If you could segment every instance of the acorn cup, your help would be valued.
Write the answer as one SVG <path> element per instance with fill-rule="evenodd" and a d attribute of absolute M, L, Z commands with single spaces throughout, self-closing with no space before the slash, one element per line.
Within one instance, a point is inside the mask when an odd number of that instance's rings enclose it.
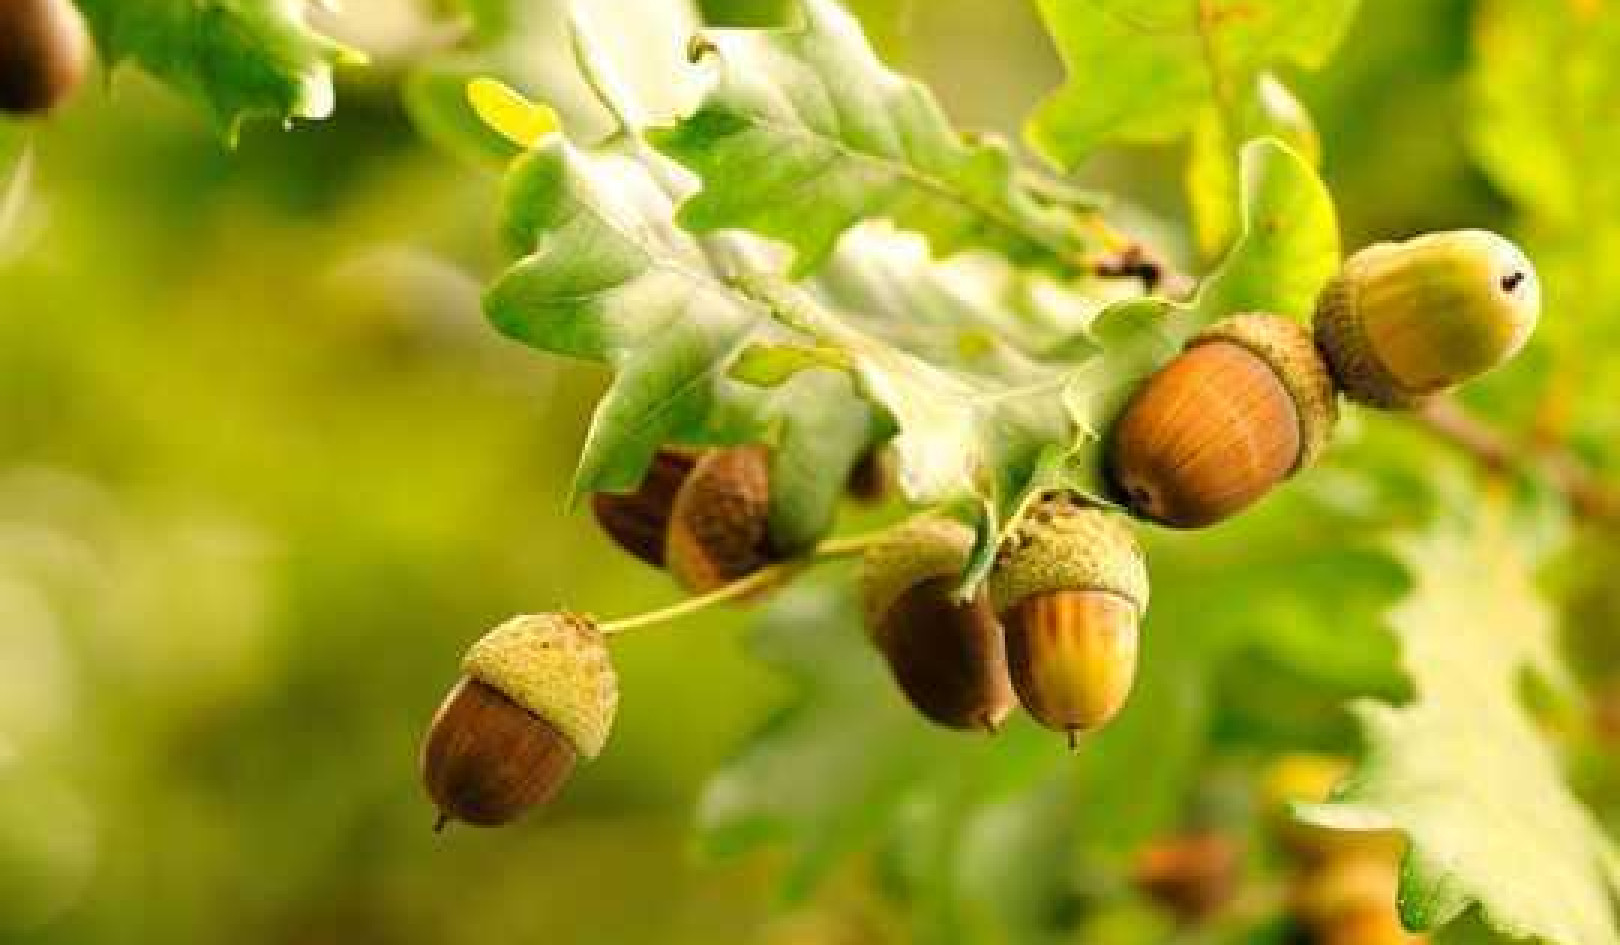
<path fill-rule="evenodd" d="M 1004 627 L 1012 683 L 1022 704 L 1042 725 L 1067 734 L 1072 748 L 1079 734 L 1103 725 L 1123 707 L 1134 680 L 1138 649 L 1138 625 L 1148 602 L 1148 577 L 1143 556 L 1124 521 L 1065 494 L 1051 494 L 1034 504 L 1000 553 L 989 580 L 990 600 Z"/>
<path fill-rule="evenodd" d="M 1512 242 L 1486 230 L 1463 230 L 1428 234 L 1407 241 L 1375 244 L 1351 256 L 1319 296 L 1315 320 L 1318 341 L 1341 388 L 1351 400 L 1373 407 L 1412 408 L 1431 396 L 1486 372 L 1510 359 L 1526 343 L 1539 318 L 1540 290 L 1534 266 Z"/>
<path fill-rule="evenodd" d="M 866 625 L 870 637 L 884 657 L 901 691 L 922 715 L 941 726 L 995 732 L 1016 704 L 1009 679 L 1002 630 L 982 590 L 969 601 L 958 600 L 955 592 L 973 544 L 972 530 L 953 520 L 927 517 L 895 529 L 866 552 L 860 577 Z"/>
<path fill-rule="evenodd" d="M 82 17 L 69 0 L 3 0 L 0 4 L 0 111 L 23 116 L 43 115 L 58 105 L 82 82 L 90 56 L 90 41 Z"/>
<path fill-rule="evenodd" d="M 436 713 L 422 751 L 423 783 L 441 813 L 435 830 L 454 820 L 478 826 L 496 826 L 511 822 L 527 810 L 550 800 L 564 785 L 580 758 L 593 759 L 604 747 L 618 702 L 617 682 L 603 635 L 590 620 L 570 613 L 518 616 L 489 632 L 469 649 L 463 664 L 464 674 Z"/>
<path fill-rule="evenodd" d="M 754 445 L 713 449 L 702 455 L 679 487 L 671 511 L 664 550 L 665 566 L 691 592 L 702 593 L 722 587 L 777 561 L 782 557 L 771 545 L 769 535 L 769 451 L 762 446 Z"/>
<path fill-rule="evenodd" d="M 641 483 L 635 491 L 628 493 L 595 492 L 591 498 L 593 512 L 602 530 L 627 552 L 655 567 L 664 567 L 667 533 L 678 491 L 692 470 L 698 458 L 697 452 L 677 447 L 664 447 L 656 452 Z"/>
<path fill-rule="evenodd" d="M 1308 330 L 1291 320 L 1269 314 L 1240 314 L 1204 330 L 1180 355 L 1146 381 L 1130 401 L 1113 430 L 1109 449 L 1111 479 L 1123 502 L 1139 516 L 1175 528 L 1197 528 L 1214 524 L 1248 507 L 1289 476 L 1309 465 L 1327 446 L 1338 412 L 1332 381 Z"/>

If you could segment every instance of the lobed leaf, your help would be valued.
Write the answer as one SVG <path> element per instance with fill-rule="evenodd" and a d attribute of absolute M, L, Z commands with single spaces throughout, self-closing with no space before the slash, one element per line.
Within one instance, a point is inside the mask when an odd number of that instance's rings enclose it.
<path fill-rule="evenodd" d="M 1067 70 L 1068 81 L 1039 107 L 1026 129 L 1031 141 L 1047 156 L 1064 165 L 1074 165 L 1105 143 L 1164 141 L 1185 133 L 1203 108 L 1216 107 L 1231 128 L 1260 72 L 1282 62 L 1313 68 L 1320 65 L 1342 37 L 1355 10 L 1357 0 L 1241 0 L 1040 0 L 1037 6 Z"/>
<path fill-rule="evenodd" d="M 1362 764 L 1332 802 L 1302 811 L 1313 823 L 1345 829 L 1400 829 L 1410 840 L 1399 896 L 1403 919 L 1414 928 L 1442 927 L 1477 906 L 1476 931 L 1487 926 L 1507 940 L 1576 945 L 1600 945 L 1620 941 L 1613 904 L 1619 878 L 1614 849 L 1591 814 L 1580 805 L 1563 781 L 1558 759 L 1520 696 L 1526 674 L 1553 693 L 1568 697 L 1573 686 L 1555 650 L 1556 624 L 1499 506 L 1476 507 L 1462 520 L 1448 521 L 1399 542 L 1395 552 L 1412 577 L 1412 590 L 1390 617 L 1416 697 L 1404 706 L 1365 702 L 1356 707 L 1368 746 Z"/>
<path fill-rule="evenodd" d="M 885 219 L 925 235 L 937 256 L 975 247 L 993 250 L 1019 263 L 1077 267 L 1086 249 L 1072 207 L 1042 199 L 1020 186 L 1008 147 L 993 138 L 966 139 L 955 130 L 928 89 L 885 68 L 869 48 L 857 22 L 831 0 L 805 0 L 803 28 L 783 31 L 709 31 L 698 40 L 698 53 L 714 57 L 718 71 L 717 84 L 692 115 L 650 134 L 654 144 L 701 176 L 704 189 L 681 209 L 681 224 L 696 232 L 743 228 L 788 243 L 796 252 L 793 275 L 811 273 L 831 252 L 840 234 L 863 220 Z"/>
<path fill-rule="evenodd" d="M 75 0 L 87 20 L 103 57 L 112 65 L 128 60 L 197 101 L 232 143 L 248 117 L 325 119 L 334 107 L 331 65 L 342 56 L 358 57 L 305 24 L 305 0 Z"/>

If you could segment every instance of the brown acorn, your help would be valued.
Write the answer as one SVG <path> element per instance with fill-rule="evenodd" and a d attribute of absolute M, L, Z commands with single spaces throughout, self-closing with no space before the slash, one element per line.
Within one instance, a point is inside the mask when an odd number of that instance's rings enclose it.
<path fill-rule="evenodd" d="M 90 41 L 81 16 L 69 0 L 3 0 L 0 4 L 0 111 L 21 115 L 41 115 L 51 110 L 80 84 L 86 71 L 90 52 Z"/>
<path fill-rule="evenodd" d="M 1219 522 L 1261 498 L 1275 485 L 1312 462 L 1327 445 L 1337 414 L 1335 391 L 1308 328 L 1273 314 L 1241 314 L 1220 323 L 1199 334 L 1183 353 L 1150 378 L 1128 404 L 1112 434 L 1109 459 L 1112 479 L 1124 502 L 1139 516 L 1173 527 L 1196 528 Z"/>
<path fill-rule="evenodd" d="M 918 711 L 933 722 L 949 728 L 996 731 L 1014 707 L 1015 699 L 1008 676 L 1002 629 L 982 589 L 971 601 L 958 600 L 955 592 L 973 544 L 973 531 L 952 519 L 926 518 L 903 525 L 868 550 L 864 558 L 861 579 L 866 625 L 870 637 L 882 653 L 901 691 Z"/>
<path fill-rule="evenodd" d="M 1065 493 L 1053 493 L 1035 503 L 1001 551 L 988 583 L 991 601 L 1004 626 L 1011 679 L 1022 704 L 1043 726 L 1067 733 L 1072 747 L 1078 734 L 1105 724 L 1125 704 L 1134 679 L 1138 648 L 1138 625 L 1148 602 L 1148 575 L 1140 550 L 1124 521 Z"/>
<path fill-rule="evenodd" d="M 656 452 L 641 483 L 635 491 L 628 493 L 594 493 L 591 498 L 592 508 L 600 527 L 626 551 L 655 567 L 664 567 L 666 536 L 676 496 L 697 460 L 696 452 L 676 447 L 665 447 Z"/>
<path fill-rule="evenodd" d="M 1204 829 L 1165 839 L 1144 849 L 1135 861 L 1132 877 L 1135 886 L 1183 923 L 1191 924 L 1205 921 L 1219 912 L 1234 898 L 1238 888 L 1242 852 L 1239 843 L 1230 835 L 1213 830 Z"/>
<path fill-rule="evenodd" d="M 664 554 L 666 566 L 682 585 L 694 593 L 703 593 L 736 581 L 781 558 L 771 546 L 769 535 L 769 451 L 763 447 L 752 445 L 709 450 L 699 459 L 677 492 L 668 527 Z"/>
<path fill-rule="evenodd" d="M 1402 242 L 1373 244 L 1350 257 L 1319 297 L 1315 320 L 1318 340 L 1342 389 L 1351 400 L 1374 407 L 1407 408 L 1504 363 L 1520 350 L 1536 327 L 1540 308 L 1540 287 L 1533 264 L 1511 241 L 1482 229 L 1427 234 Z"/>
<path fill-rule="evenodd" d="M 567 780 L 580 757 L 595 758 L 605 744 L 617 703 L 617 683 L 602 634 L 588 619 L 570 614 L 519 616 L 490 631 L 470 649 L 464 661 L 464 674 L 435 715 L 422 751 L 423 782 L 441 814 L 436 829 L 452 819 L 481 827 L 510 823 L 527 810 L 552 798 Z"/>

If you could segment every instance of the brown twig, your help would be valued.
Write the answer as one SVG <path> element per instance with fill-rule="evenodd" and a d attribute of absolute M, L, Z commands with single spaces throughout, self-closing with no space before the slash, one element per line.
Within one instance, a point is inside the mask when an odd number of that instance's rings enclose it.
<path fill-rule="evenodd" d="M 1425 429 L 1461 450 L 1492 471 L 1539 476 L 1564 496 L 1578 515 L 1611 525 L 1620 524 L 1620 490 L 1604 480 L 1579 458 L 1557 444 L 1538 445 L 1516 439 L 1479 418 L 1454 399 L 1439 396 L 1426 403 L 1415 415 Z"/>

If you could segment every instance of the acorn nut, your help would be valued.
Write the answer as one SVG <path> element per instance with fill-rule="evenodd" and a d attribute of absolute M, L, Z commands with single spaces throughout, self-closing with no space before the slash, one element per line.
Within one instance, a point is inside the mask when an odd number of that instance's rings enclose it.
<path fill-rule="evenodd" d="M 617 682 L 603 635 L 590 620 L 570 613 L 519 616 L 492 630 L 470 648 L 463 662 L 464 676 L 451 691 L 433 719 L 422 753 L 423 778 L 428 792 L 440 812 L 438 827 L 453 819 L 482 827 L 511 823 L 526 810 L 550 800 L 568 779 L 579 758 L 595 758 L 606 742 L 618 700 Z"/>
<path fill-rule="evenodd" d="M 967 602 L 957 598 L 956 589 L 973 545 L 973 531 L 952 519 L 924 518 L 895 529 L 866 552 L 860 576 L 867 633 L 884 656 L 900 689 L 921 714 L 940 725 L 957 729 L 997 730 L 1016 703 L 1009 679 L 1002 629 L 983 590 Z"/>
<path fill-rule="evenodd" d="M 67 97 L 81 82 L 86 71 L 90 52 L 90 41 L 81 15 L 69 0 L 4 0 L 0 5 L 0 111 L 24 116 L 45 114 Z"/>
<path fill-rule="evenodd" d="M 1176 528 L 1197 528 L 1217 523 L 1256 502 L 1277 484 L 1312 462 L 1327 446 L 1338 412 L 1332 381 L 1307 328 L 1291 320 L 1270 314 L 1240 314 L 1210 327 L 1194 338 L 1185 351 L 1146 381 L 1130 401 L 1112 433 L 1109 473 L 1124 502 L 1139 516 Z"/>
<path fill-rule="evenodd" d="M 781 556 L 771 547 L 768 530 L 769 516 L 769 452 L 763 446 L 751 445 L 710 450 L 700 457 L 677 492 L 669 523 L 665 551 L 666 566 L 682 585 L 696 594 L 710 591 L 735 581 L 779 560 Z"/>
<path fill-rule="evenodd" d="M 1034 504 L 1000 554 L 988 582 L 991 602 L 1005 629 L 1010 676 L 1021 703 L 1043 726 L 1067 733 L 1072 747 L 1078 734 L 1099 727 L 1117 713 L 1128 697 L 1134 679 L 1138 649 L 1138 625 L 1148 603 L 1148 576 L 1142 554 L 1125 522 L 1066 494 L 1051 494 Z"/>
<path fill-rule="evenodd" d="M 663 447 L 656 452 L 641 483 L 632 493 L 598 492 L 591 496 L 592 509 L 601 529 L 627 552 L 655 567 L 663 567 L 665 560 L 666 537 L 676 495 L 698 459 L 696 452 L 676 447 Z"/>
<path fill-rule="evenodd" d="M 1512 242 L 1483 229 L 1431 233 L 1402 242 L 1378 243 L 1351 256 L 1319 296 L 1315 319 L 1317 339 L 1340 386 L 1351 400 L 1379 408 L 1412 408 L 1428 397 L 1479 375 L 1507 361 L 1522 348 L 1537 324 L 1540 306 L 1539 283 L 1533 265 Z"/>

